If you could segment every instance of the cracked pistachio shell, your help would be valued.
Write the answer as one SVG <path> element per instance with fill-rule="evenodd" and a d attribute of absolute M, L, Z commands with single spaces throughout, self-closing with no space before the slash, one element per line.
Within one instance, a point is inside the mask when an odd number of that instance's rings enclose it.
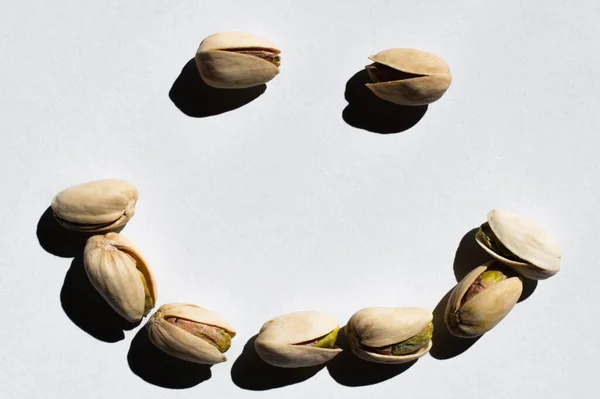
<path fill-rule="evenodd" d="M 399 105 L 418 106 L 432 103 L 440 99 L 450 86 L 452 79 L 448 65 L 441 57 L 420 50 L 404 48 L 396 48 L 383 51 L 369 58 L 375 63 L 366 68 L 374 82 L 366 85 L 375 95 L 385 100 Z M 376 77 L 380 74 L 372 72 L 382 70 L 389 77 L 382 82 Z"/>
<path fill-rule="evenodd" d="M 228 358 L 223 354 L 229 347 L 230 341 L 236 334 L 235 330 L 223 319 L 215 313 L 196 305 L 180 303 L 162 305 L 149 320 L 147 326 L 149 340 L 157 347 L 166 353 L 180 359 L 191 362 L 210 365 L 225 362 Z M 187 331 L 168 321 L 172 318 L 182 320 L 189 324 L 197 324 L 204 328 L 208 328 L 225 336 L 228 341 L 226 346 L 219 350 L 216 342 L 211 342 L 206 334 L 202 332 L 195 334 Z"/>
<path fill-rule="evenodd" d="M 426 328 L 433 318 L 432 313 L 428 310 L 420 308 L 406 308 L 374 307 L 360 310 L 351 317 L 346 326 L 346 331 L 351 349 L 355 355 L 364 360 L 377 363 L 398 364 L 412 361 L 428 353 L 432 346 L 431 339 L 426 346 L 414 353 L 398 356 L 381 354 L 370 351 L 364 347 L 379 348 L 396 344 L 414 337 Z"/>
<path fill-rule="evenodd" d="M 487 332 L 496 326 L 512 309 L 519 299 L 523 288 L 521 279 L 517 277 L 509 277 L 487 288 L 463 303 L 463 298 L 471 286 L 481 274 L 494 265 L 495 261 L 491 261 L 474 269 L 458 283 L 451 293 L 446 307 L 444 319 L 449 331 L 455 336 L 463 338 L 471 338 L 479 336 Z"/>
<path fill-rule="evenodd" d="M 126 224 L 135 213 L 135 205 L 138 199 L 138 193 L 136 187 L 129 183 L 121 180 L 100 180 L 77 185 L 63 190 L 53 198 L 51 206 L 56 221 L 67 229 L 85 232 L 103 232 L 116 229 Z"/>
<path fill-rule="evenodd" d="M 280 51 L 272 43 L 261 37 L 247 33 L 235 32 L 224 32 L 211 35 L 202 41 L 196 53 L 195 59 L 197 67 L 202 78 L 208 85 L 218 88 L 227 88 L 232 89 L 253 87 L 270 81 L 279 73 Z"/>
<path fill-rule="evenodd" d="M 86 273 L 91 283 L 94 287 L 106 301 L 117 313 L 130 322 L 139 322 L 156 304 L 156 288 L 154 278 L 148 265 L 140 253 L 128 239 L 117 233 L 112 232 L 105 235 L 97 235 L 89 238 L 84 249 L 83 262 Z"/>
<path fill-rule="evenodd" d="M 339 329 L 339 324 L 333 316 L 327 313 L 314 311 L 307 311 L 288 314 L 277 317 L 265 323 L 262 327 L 255 341 L 255 348 L 259 356 L 267 363 L 278 367 L 289 368 L 308 367 L 322 364 L 332 359 L 343 350 L 336 347 L 330 348 L 319 347 L 306 344 L 320 339 Z"/>
<path fill-rule="evenodd" d="M 504 247 L 522 261 L 508 259 L 487 246 L 482 236 L 481 230 L 476 236 L 477 243 L 494 258 L 510 267 L 525 277 L 536 280 L 546 279 L 560 272 L 562 253 L 559 243 L 541 227 L 532 221 L 514 213 L 502 210 L 493 210 L 488 213 L 487 219 L 489 226 L 496 237 Z"/>

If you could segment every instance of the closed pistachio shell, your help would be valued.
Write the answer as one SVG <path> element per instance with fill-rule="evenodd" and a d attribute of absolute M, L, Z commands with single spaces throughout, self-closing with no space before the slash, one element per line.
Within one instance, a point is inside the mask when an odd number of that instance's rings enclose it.
<path fill-rule="evenodd" d="M 493 328 L 510 312 L 521 296 L 523 286 L 520 277 L 509 277 L 500 272 L 500 278 L 489 284 L 482 283 L 480 278 L 487 271 L 497 273 L 494 260 L 474 269 L 458 283 L 450 295 L 445 312 L 445 322 L 450 332 L 457 337 L 472 338 L 484 334 Z M 477 285 L 475 294 L 467 298 L 468 291 Z"/>
<path fill-rule="evenodd" d="M 120 180 L 100 180 L 74 186 L 66 189 L 57 194 L 52 201 L 51 207 L 57 222 L 67 229 L 85 232 L 103 232 L 113 230 L 123 226 L 133 217 L 138 196 L 137 189 L 130 183 Z"/>
<path fill-rule="evenodd" d="M 416 106 L 430 104 L 441 98 L 450 86 L 452 79 L 448 64 L 440 57 L 420 50 L 401 48 L 396 48 L 383 51 L 368 58 L 375 62 L 366 68 L 374 82 L 366 85 L 375 95 L 387 101 L 400 105 Z"/>
<path fill-rule="evenodd" d="M 396 364 L 406 363 L 419 358 L 428 352 L 432 346 L 431 336 L 432 330 L 431 324 L 433 317 L 432 313 L 426 309 L 416 308 L 373 307 L 360 310 L 351 317 L 346 326 L 346 331 L 353 353 L 363 360 L 379 363 Z M 400 355 L 392 355 L 391 348 L 388 355 L 382 348 L 400 344 L 421 334 L 424 330 L 428 330 L 421 341 L 410 346 L 414 349 Z"/>
<path fill-rule="evenodd" d="M 109 233 L 105 235 L 97 235 L 89 238 L 84 249 L 83 260 L 85 271 L 92 285 L 117 313 L 130 322 L 139 322 L 156 304 L 156 288 L 154 278 L 148 265 L 140 253 L 128 239 L 117 233 Z"/>
<path fill-rule="evenodd" d="M 238 89 L 251 87 L 266 83 L 271 80 L 279 73 L 280 57 L 280 51 L 272 43 L 261 37 L 247 33 L 235 32 L 222 32 L 210 36 L 203 40 L 196 53 L 195 61 L 201 77 L 208 85 L 218 88 Z"/>
<path fill-rule="evenodd" d="M 335 318 L 328 313 L 313 311 L 307 311 L 293 313 L 277 317 L 265 323 L 262 327 L 255 341 L 255 348 L 258 354 L 265 362 L 274 366 L 288 368 L 307 367 L 322 364 L 334 358 L 342 350 L 333 346 L 339 330 L 339 325 Z"/>
<path fill-rule="evenodd" d="M 559 243 L 541 227 L 527 218 L 511 212 L 502 210 L 493 210 L 488 213 L 488 224 L 484 224 L 476 236 L 477 243 L 494 258 L 509 266 L 525 277 L 536 280 L 546 279 L 560 272 L 562 253 Z"/>
<path fill-rule="evenodd" d="M 150 319 L 147 326 L 149 340 L 157 347 L 170 355 L 189 362 L 212 365 L 226 361 L 226 356 L 222 353 L 229 349 L 231 339 L 236 335 L 235 330 L 223 319 L 218 315 L 210 311 L 195 305 L 179 303 L 162 305 Z"/>

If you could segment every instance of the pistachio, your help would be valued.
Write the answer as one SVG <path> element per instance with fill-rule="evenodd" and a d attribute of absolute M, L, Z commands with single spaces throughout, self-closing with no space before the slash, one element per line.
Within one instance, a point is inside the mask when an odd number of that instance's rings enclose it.
<path fill-rule="evenodd" d="M 208 85 L 218 88 L 246 88 L 259 85 L 270 81 L 279 73 L 280 59 L 280 51 L 270 42 L 258 36 L 246 33 L 234 32 L 224 32 L 214 34 L 204 39 L 197 50 L 195 59 L 197 67 L 202 78 Z"/>
<path fill-rule="evenodd" d="M 347 324 L 345 330 L 351 348 L 354 354 L 364 360 L 377 363 L 398 364 L 412 361 L 426 354 L 432 348 L 433 320 L 433 314 L 426 309 L 416 308 L 373 307 L 360 310 L 353 315 Z"/>
<path fill-rule="evenodd" d="M 453 290 L 449 298 L 445 312 L 445 322 L 450 332 L 457 337 L 468 338 L 476 337 L 485 333 L 497 325 L 512 309 L 521 295 L 523 287 L 521 279 L 511 274 L 510 269 L 504 269 L 498 262 L 492 261 L 476 268 L 461 280 Z"/>
<path fill-rule="evenodd" d="M 106 301 L 117 313 L 130 322 L 139 322 L 155 306 L 156 298 L 156 289 L 153 276 L 147 263 L 140 253 L 128 239 L 117 233 L 112 232 L 105 235 L 96 235 L 89 238 L 84 249 L 83 260 L 85 271 L 91 283 L 94 287 Z"/>
<path fill-rule="evenodd" d="M 85 232 L 103 232 L 116 229 L 124 225 L 133 217 L 138 196 L 137 189 L 130 183 L 120 180 L 100 180 L 70 187 L 60 192 L 53 198 L 51 206 L 56 221 L 67 229 Z"/>
<path fill-rule="evenodd" d="M 488 221 L 481 226 L 476 236 L 477 243 L 494 258 L 507 265 L 525 277 L 536 280 L 546 279 L 559 272 L 561 265 L 562 250 L 556 240 L 531 220 L 511 212 L 500 210 L 491 210 L 487 217 Z"/>
<path fill-rule="evenodd" d="M 231 340 L 236 334 L 235 330 L 224 320 L 213 312 L 192 304 L 174 303 L 161 306 L 149 320 L 147 326 L 149 340 L 158 348 L 170 355 L 189 362 L 212 365 L 226 361 L 226 357 L 223 353 L 230 348 Z"/>
<path fill-rule="evenodd" d="M 440 57 L 420 50 L 403 48 L 396 48 L 383 51 L 368 58 L 375 62 L 366 67 L 368 73 L 373 83 L 365 85 L 376 95 L 384 100 L 400 105 L 415 106 L 430 104 L 440 99 L 450 86 L 452 78 L 447 63 Z"/>
<path fill-rule="evenodd" d="M 327 313 L 311 311 L 293 313 L 277 317 L 265 323 L 260 330 L 254 344 L 258 355 L 267 363 L 274 366 L 286 368 L 293 368 L 314 366 L 325 363 L 342 351 L 334 345 L 339 331 L 339 326 L 335 318 Z"/>

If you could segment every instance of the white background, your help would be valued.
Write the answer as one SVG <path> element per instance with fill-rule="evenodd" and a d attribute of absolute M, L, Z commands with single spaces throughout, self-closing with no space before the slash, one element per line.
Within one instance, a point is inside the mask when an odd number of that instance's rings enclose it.
<path fill-rule="evenodd" d="M 0 390 L 3 398 L 126 397 L 144 398 L 253 397 L 278 398 L 340 398 L 389 397 L 450 398 L 592 397 L 597 385 L 598 280 L 599 131 L 600 53 L 598 49 L 600 3 L 596 1 L 259 1 L 5 1 L 0 2 L 0 133 L 0 206 L 2 351 Z M 472 345 L 459 349 L 449 340 L 402 373 L 348 363 L 348 370 L 325 368 L 312 377 L 284 387 L 282 381 L 295 381 L 296 375 L 253 376 L 261 367 L 246 367 L 233 378 L 231 370 L 242 350 L 264 321 L 279 314 L 308 309 L 330 311 L 344 324 L 357 309 L 374 305 L 435 307 L 456 282 L 454 266 L 466 259 L 476 263 L 481 253 L 461 254 L 462 237 L 482 222 L 491 208 L 511 209 L 541 223 L 563 246 L 563 268 L 557 276 L 542 282 L 499 326 Z M 135 183 L 141 193 L 136 214 L 123 233 L 138 245 L 153 266 L 159 290 L 158 304 L 178 301 L 195 303 L 220 313 L 238 329 L 226 363 L 213 366 L 211 379 L 176 390 L 146 381 L 132 371 L 127 355 L 138 328 L 100 339 L 78 325 L 94 326 L 95 308 L 73 312 L 92 296 L 80 282 L 66 277 L 81 272 L 67 252 L 53 251 L 37 226 L 52 197 L 67 186 L 103 178 L 122 178 Z M 419 123 L 403 133 L 383 135 L 350 126 L 343 119 L 345 83 L 368 63 L 367 56 L 390 47 L 415 47 L 443 56 L 453 72 L 453 85 L 440 101 L 431 105 Z M 203 119 L 187 116 L 168 98 L 171 87 L 205 35 L 228 30 L 248 31 L 269 38 L 283 50 L 281 71 L 261 97 L 238 109 Z"/>

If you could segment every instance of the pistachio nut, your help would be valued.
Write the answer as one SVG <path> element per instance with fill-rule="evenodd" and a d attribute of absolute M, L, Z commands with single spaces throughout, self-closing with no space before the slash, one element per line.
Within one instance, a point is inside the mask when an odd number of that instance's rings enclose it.
<path fill-rule="evenodd" d="M 335 357 L 342 350 L 334 345 L 339 331 L 339 325 L 335 318 L 328 313 L 313 311 L 305 311 L 279 316 L 265 323 L 260 330 L 254 344 L 258 355 L 268 364 L 279 367 L 288 368 L 308 367 L 325 363 Z"/>
<path fill-rule="evenodd" d="M 235 330 L 224 320 L 215 313 L 195 305 L 180 303 L 173 303 L 161 306 L 149 320 L 147 326 L 149 340 L 158 348 L 170 355 L 186 361 L 203 364 L 216 364 L 228 360 L 224 354 L 231 346 L 231 340 L 236 334 Z"/>
<path fill-rule="evenodd" d="M 196 53 L 195 59 L 197 67 L 202 78 L 208 85 L 218 88 L 246 88 L 259 85 L 270 81 L 279 73 L 280 59 L 280 51 L 270 42 L 256 35 L 238 32 L 223 32 L 211 35 L 202 41 Z"/>
<path fill-rule="evenodd" d="M 84 232 L 102 232 L 116 229 L 126 224 L 134 214 L 138 195 L 136 187 L 129 183 L 121 180 L 100 180 L 73 186 L 62 191 L 53 198 L 51 206 L 54 216 L 58 223 L 67 229 Z"/>
<path fill-rule="evenodd" d="M 520 277 L 512 275 L 510 269 L 503 268 L 497 261 L 491 261 L 474 269 L 458 283 L 451 293 L 446 307 L 444 319 L 449 331 L 455 336 L 465 338 L 472 338 L 483 334 L 495 327 L 511 310 L 517 302 L 521 295 L 523 287 Z"/>
<path fill-rule="evenodd" d="M 500 210 L 493 210 L 488 213 L 487 222 L 482 225 L 476 235 L 476 242 L 494 258 L 507 265 L 525 277 L 536 280 L 546 279 L 556 274 L 560 270 L 562 253 L 560 246 L 554 238 L 531 220 L 511 212 Z"/>
<path fill-rule="evenodd" d="M 130 322 L 139 322 L 156 304 L 156 288 L 153 276 L 147 263 L 140 253 L 128 239 L 117 233 L 112 232 L 105 235 L 96 235 L 89 238 L 84 249 L 83 262 L 86 273 L 91 283 L 94 287 L 106 301 L 117 313 Z"/>
<path fill-rule="evenodd" d="M 428 353 L 432 346 L 433 322 L 432 324 L 433 314 L 426 309 L 416 308 L 373 307 L 360 310 L 352 316 L 345 327 L 345 331 L 352 351 L 355 355 L 364 360 L 377 363 L 398 364 L 412 361 Z"/>
<path fill-rule="evenodd" d="M 375 62 L 365 68 L 373 82 L 366 85 L 374 94 L 382 99 L 399 105 L 416 106 L 430 104 L 440 99 L 449 87 L 452 79 L 448 64 L 440 57 L 420 50 L 403 48 L 396 48 L 383 51 L 368 58 Z"/>

